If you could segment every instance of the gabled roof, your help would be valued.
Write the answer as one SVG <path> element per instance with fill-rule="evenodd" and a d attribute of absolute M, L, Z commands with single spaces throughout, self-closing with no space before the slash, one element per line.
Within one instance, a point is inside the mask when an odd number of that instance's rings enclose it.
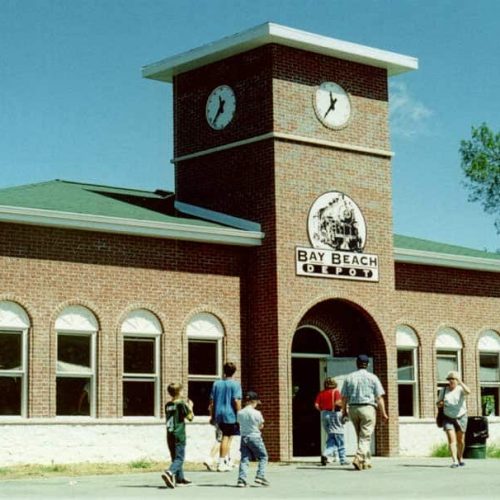
<path fill-rule="evenodd" d="M 163 191 L 147 191 L 65 181 L 61 179 L 42 183 L 19 186 L 0 190 L 0 221 L 109 232 L 235 245 L 251 246 L 260 245 L 263 237 L 258 224 L 232 219 L 222 219 L 223 223 L 217 223 L 217 213 L 207 210 L 204 218 L 192 217 L 187 209 L 183 211 L 188 216 L 179 216 L 174 204 L 174 193 Z"/>
<path fill-rule="evenodd" d="M 273 43 L 360 63 L 386 69 L 390 76 L 418 69 L 418 62 L 416 58 L 319 35 L 269 22 L 230 36 L 146 66 L 142 70 L 143 77 L 171 83 L 175 75 L 251 50 L 264 45 Z"/>

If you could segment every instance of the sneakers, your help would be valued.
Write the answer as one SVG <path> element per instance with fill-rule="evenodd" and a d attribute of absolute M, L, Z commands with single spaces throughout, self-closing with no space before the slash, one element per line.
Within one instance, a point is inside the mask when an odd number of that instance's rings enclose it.
<path fill-rule="evenodd" d="M 255 483 L 261 486 L 270 486 L 270 484 L 268 480 L 262 477 L 256 477 L 255 479 Z"/>
<path fill-rule="evenodd" d="M 237 483 L 237 487 L 243 488 L 248 486 L 247 485 L 246 481 L 242 479 L 238 479 Z"/>
<path fill-rule="evenodd" d="M 352 464 L 355 470 L 363 470 L 363 464 L 359 461 L 358 457 L 355 457 L 352 462 Z"/>
<path fill-rule="evenodd" d="M 180 480 L 176 481 L 176 485 L 179 486 L 179 485 L 184 486 L 188 486 L 192 484 L 192 481 L 185 478 L 182 480 Z"/>
<path fill-rule="evenodd" d="M 231 467 L 225 462 L 220 462 L 217 467 L 217 471 L 220 472 L 226 472 L 231 471 Z"/>
<path fill-rule="evenodd" d="M 462 467 L 466 465 L 465 462 L 461 461 L 459 463 L 460 468 L 461 467 Z"/>
<path fill-rule="evenodd" d="M 163 480 L 167 487 L 172 489 L 175 488 L 175 478 L 171 472 L 167 470 L 161 476 Z"/>
<path fill-rule="evenodd" d="M 459 464 L 458 463 L 454 463 L 449 467 L 452 468 L 458 468 L 459 466 Z"/>
<path fill-rule="evenodd" d="M 213 462 L 211 464 L 209 461 L 205 461 L 203 464 L 207 469 L 208 471 L 212 472 L 217 470 L 217 468 Z"/>
<path fill-rule="evenodd" d="M 350 465 L 350 462 L 349 462 L 345 460 L 341 461 L 340 460 L 340 465 L 344 466 L 346 465 Z"/>
<path fill-rule="evenodd" d="M 326 466 L 328 462 L 328 460 L 326 456 L 321 456 L 321 464 L 322 466 Z"/>

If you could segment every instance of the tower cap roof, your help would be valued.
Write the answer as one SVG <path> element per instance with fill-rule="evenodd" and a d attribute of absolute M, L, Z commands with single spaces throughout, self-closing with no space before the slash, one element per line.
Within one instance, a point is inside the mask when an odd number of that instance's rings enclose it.
<path fill-rule="evenodd" d="M 166 82 L 172 82 L 174 76 L 197 68 L 256 48 L 265 45 L 273 43 L 377 67 L 387 69 L 388 76 L 392 76 L 418 69 L 418 59 L 412 57 L 361 45 L 295 29 L 273 23 L 266 23 L 188 51 L 145 66 L 141 69 L 143 77 Z"/>

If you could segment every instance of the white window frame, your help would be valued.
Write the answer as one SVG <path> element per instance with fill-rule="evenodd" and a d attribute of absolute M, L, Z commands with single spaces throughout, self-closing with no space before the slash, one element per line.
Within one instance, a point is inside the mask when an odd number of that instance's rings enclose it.
<path fill-rule="evenodd" d="M 192 317 L 186 329 L 186 334 L 188 341 L 188 360 L 189 358 L 189 344 L 192 340 L 201 342 L 206 341 L 215 341 L 216 345 L 216 373 L 212 375 L 207 375 L 191 374 L 188 362 L 188 383 L 200 381 L 213 382 L 222 378 L 223 358 L 223 340 L 225 335 L 225 331 L 223 325 L 219 319 L 212 313 L 199 313 Z M 204 420 L 203 415 L 198 418 Z"/>
<path fill-rule="evenodd" d="M 138 382 L 142 381 L 154 383 L 154 414 L 150 417 L 159 418 L 160 414 L 160 393 L 161 389 L 160 376 L 160 343 L 163 330 L 160 322 L 156 316 L 150 311 L 143 309 L 138 309 L 129 313 L 122 324 L 121 331 L 123 339 L 122 378 L 122 392 L 123 390 L 123 383 L 127 381 L 133 381 Z M 125 373 L 124 361 L 125 343 L 125 339 L 145 339 L 154 341 L 154 373 Z M 122 416 L 127 419 L 149 418 L 148 416 Z M 122 413 L 123 411 L 123 402 L 122 404 Z"/>
<path fill-rule="evenodd" d="M 82 306 L 71 306 L 64 309 L 57 319 L 55 324 L 56 338 L 56 392 L 57 390 L 57 378 L 77 378 L 88 379 L 90 383 L 89 416 L 81 415 L 56 415 L 56 418 L 64 419 L 71 418 L 96 418 L 96 357 L 96 341 L 98 330 L 98 324 L 96 318 L 90 310 Z M 58 369 L 58 343 L 60 335 L 90 337 L 90 368 L 86 370 L 63 371 Z"/>
<path fill-rule="evenodd" d="M 435 346 L 436 366 L 436 370 L 435 374 L 437 381 L 437 388 L 447 385 L 447 380 L 438 380 L 438 351 L 456 355 L 457 363 L 457 370 L 461 377 L 463 377 L 462 366 L 462 356 L 463 346 L 461 338 L 458 332 L 454 328 L 446 327 L 440 329 L 437 334 Z"/>
<path fill-rule="evenodd" d="M 478 355 L 479 359 L 482 353 L 488 355 L 497 354 L 497 366 L 500 371 L 500 334 L 493 330 L 487 330 L 480 335 L 478 342 Z M 480 359 L 478 360 L 478 375 L 479 389 L 480 407 L 482 412 L 481 389 L 484 388 L 492 388 L 496 389 L 497 395 L 497 405 L 500 405 L 500 373 L 498 380 L 494 382 L 488 381 L 483 382 L 481 379 L 480 364 Z M 495 417 L 499 417 L 500 415 L 495 415 Z"/>
<path fill-rule="evenodd" d="M 21 335 L 21 367 L 16 370 L 4 370 L 0 369 L 0 377 L 10 377 L 21 378 L 21 410 L 19 415 L 0 415 L 0 419 L 13 418 L 26 418 L 28 409 L 28 386 L 27 382 L 28 352 L 28 332 L 30 327 L 30 323 L 28 315 L 22 307 L 15 303 L 10 301 L 0 301 L 0 332 L 6 334 Z"/>
<path fill-rule="evenodd" d="M 418 354 L 419 344 L 416 332 L 410 327 L 406 325 L 398 325 L 396 333 L 396 341 L 397 351 L 411 351 L 412 355 L 413 370 L 414 374 L 413 380 L 397 380 L 398 385 L 410 385 L 413 389 L 413 415 L 401 417 L 399 418 L 418 418 L 420 414 L 419 401 L 419 385 Z"/>

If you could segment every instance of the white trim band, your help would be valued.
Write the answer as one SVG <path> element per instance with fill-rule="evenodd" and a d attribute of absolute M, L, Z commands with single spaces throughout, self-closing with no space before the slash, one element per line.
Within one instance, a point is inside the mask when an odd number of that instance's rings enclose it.
<path fill-rule="evenodd" d="M 82 230 L 170 239 L 242 246 L 260 246 L 265 235 L 258 231 L 245 231 L 240 229 L 200 226 L 178 223 L 151 221 L 105 216 L 83 214 L 31 208 L 24 208 L 8 206 L 0 206 L 0 221 L 4 222 Z"/>
<path fill-rule="evenodd" d="M 398 248 L 394 248 L 394 258 L 395 262 L 407 263 L 423 265 L 429 265 L 481 271 L 500 272 L 500 260 L 460 255 L 446 254 L 436 252 Z"/>
<path fill-rule="evenodd" d="M 256 136 L 246 139 L 211 148 L 174 158 L 170 162 L 174 164 L 219 152 L 235 148 L 270 139 L 274 139 L 300 143 L 317 146 L 343 150 L 390 158 L 394 156 L 393 152 L 380 149 L 361 146 L 314 138 L 298 135 L 279 132 L 270 132 Z"/>
<path fill-rule="evenodd" d="M 174 76 L 241 53 L 272 43 L 278 44 L 328 56 L 386 69 L 389 76 L 396 75 L 418 69 L 418 59 L 416 58 L 315 34 L 272 23 L 266 23 L 245 31 L 223 38 L 219 40 L 146 66 L 142 70 L 142 77 L 168 82 L 172 82 Z"/>

